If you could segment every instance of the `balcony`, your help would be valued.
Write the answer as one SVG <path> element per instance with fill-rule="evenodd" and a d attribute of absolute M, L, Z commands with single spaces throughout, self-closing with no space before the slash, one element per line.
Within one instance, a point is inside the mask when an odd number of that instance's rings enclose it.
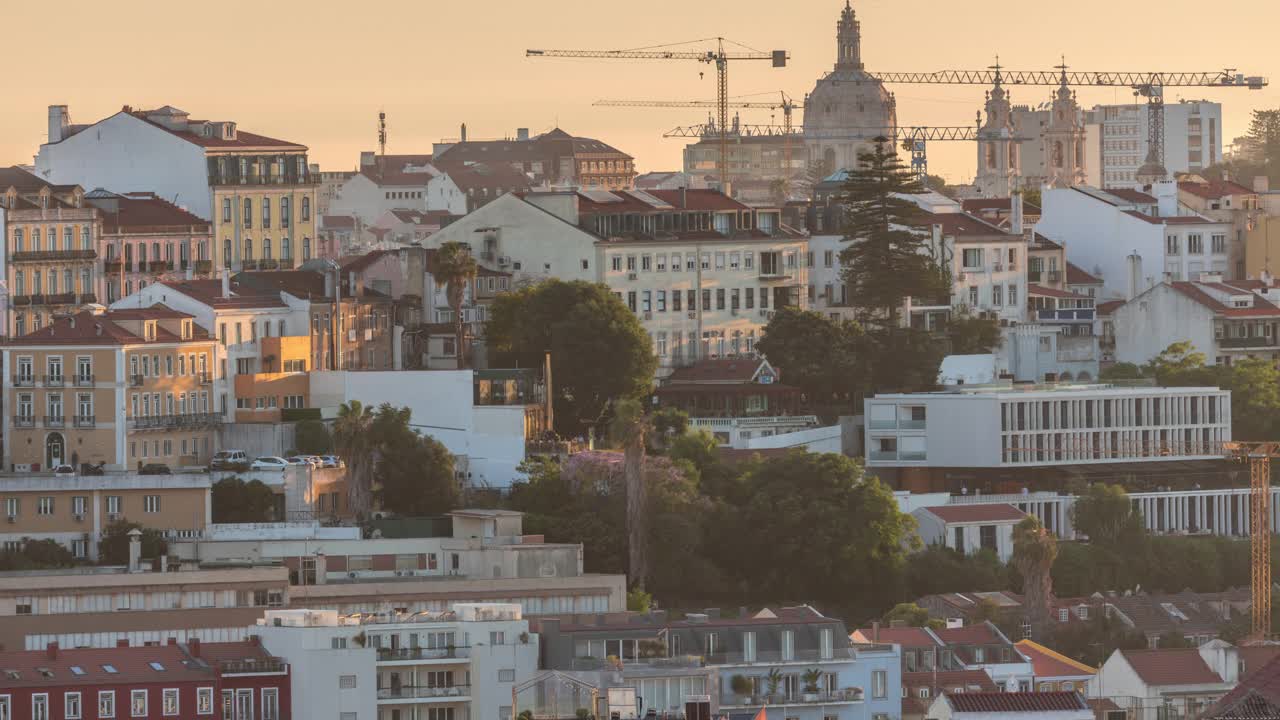
<path fill-rule="evenodd" d="M 16 428 L 31 428 L 35 427 L 35 417 L 30 415 L 19 415 L 12 418 L 12 425 Z"/>
<path fill-rule="evenodd" d="M 14 387 L 34 387 L 34 376 L 30 375 L 15 375 L 12 379 Z"/>
<path fill-rule="evenodd" d="M 276 270 L 279 268 L 279 263 L 274 259 L 269 258 L 258 261 L 258 269 L 263 271 Z"/>
<path fill-rule="evenodd" d="M 123 267 L 123 261 L 117 258 L 106 259 L 104 263 L 104 270 L 107 274 L 118 273 L 122 271 Z"/>
<path fill-rule="evenodd" d="M 208 273 L 212 271 L 212 260 L 197 260 L 192 263 L 194 273 Z"/>
<path fill-rule="evenodd" d="M 798 648 L 791 652 L 776 651 L 759 651 L 749 654 L 738 652 L 715 653 L 704 656 L 705 664 L 714 666 L 731 665 L 744 665 L 800 663 L 849 662 L 857 658 L 852 648 L 833 648 L 826 653 L 814 648 L 803 649 Z"/>
<path fill-rule="evenodd" d="M 171 271 L 175 268 L 173 262 L 169 261 L 153 261 L 145 264 L 140 263 L 139 270 L 143 272 L 158 273 Z"/>
<path fill-rule="evenodd" d="M 44 304 L 49 305 L 68 305 L 77 304 L 79 298 L 75 292 L 63 293 L 44 295 Z"/>
<path fill-rule="evenodd" d="M 779 268 L 767 268 L 761 267 L 758 278 L 763 281 L 789 280 L 792 276 L 792 271 L 787 269 Z"/>
<path fill-rule="evenodd" d="M 319 177 L 286 175 L 251 175 L 247 176 L 229 175 L 215 175 L 209 175 L 208 183 L 212 186 L 280 186 L 285 185 L 302 186 L 319 185 Z"/>
<path fill-rule="evenodd" d="M 196 374 L 197 375 L 198 383 L 203 386 L 212 385 L 212 378 L 210 372 L 201 372 Z"/>
<path fill-rule="evenodd" d="M 73 417 L 74 427 L 79 428 L 92 428 L 96 427 L 96 418 L 93 416 L 87 416 L 77 415 Z"/>
<path fill-rule="evenodd" d="M 470 650 L 468 646 L 459 647 L 436 648 L 412 647 L 408 648 L 377 648 L 377 662 L 409 662 L 465 659 L 470 657 Z"/>
<path fill-rule="evenodd" d="M 43 419 L 44 426 L 48 428 L 64 428 L 66 424 L 65 417 L 60 415 L 46 415 Z"/>
<path fill-rule="evenodd" d="M 895 461 L 899 459 L 897 451 L 875 450 L 867 451 L 867 459 L 873 461 Z"/>
<path fill-rule="evenodd" d="M 1045 273 L 1046 281 L 1049 283 L 1057 283 L 1061 281 L 1062 277 L 1061 271 L 1057 270 L 1050 270 Z"/>
<path fill-rule="evenodd" d="M 58 375 L 44 375 L 42 379 L 43 384 L 48 387 L 60 387 L 65 385 L 65 376 L 60 374 Z"/>
<path fill-rule="evenodd" d="M 11 255 L 11 262 L 15 263 L 38 262 L 57 261 L 92 260 L 97 258 L 97 250 L 51 250 L 49 251 L 38 251 L 16 252 Z"/>
<path fill-rule="evenodd" d="M 780 694 L 774 697 L 764 696 L 735 695 L 731 694 L 724 697 L 721 704 L 724 708 L 756 707 L 764 705 L 778 706 L 819 704 L 826 705 L 841 703 L 858 703 L 864 701 L 864 689 L 855 687 L 831 691 L 805 692 L 797 692 L 790 697 Z"/>
<path fill-rule="evenodd" d="M 1040 321 L 1047 322 L 1092 322 L 1095 318 L 1096 310 L 1092 308 L 1084 309 L 1079 308 L 1075 309 L 1037 309 L 1037 316 Z"/>
<path fill-rule="evenodd" d="M 1272 348 L 1278 346 L 1277 338 L 1273 336 L 1274 337 L 1222 338 L 1217 339 L 1217 343 L 1220 348 L 1227 349 Z"/>
<path fill-rule="evenodd" d="M 85 375 L 77 375 L 73 377 L 73 382 L 76 387 L 90 387 L 94 386 L 96 380 L 95 376 L 91 374 Z"/>
<path fill-rule="evenodd" d="M 257 260 L 243 260 L 241 264 L 244 271 L 255 271 L 259 269 L 259 264 Z"/>
<path fill-rule="evenodd" d="M 280 674 L 286 672 L 289 664 L 281 658 L 272 657 L 264 660 L 242 660 L 222 661 L 218 663 L 220 674 L 224 676 L 235 675 Z"/>
<path fill-rule="evenodd" d="M 391 700 L 437 701 L 444 702 L 461 702 L 470 700 L 470 685 L 454 685 L 450 686 L 429 687 L 421 686 L 405 686 L 385 688 L 378 688 L 377 697 L 378 701 Z"/>
<path fill-rule="evenodd" d="M 215 413 L 193 413 L 180 415 L 164 415 L 142 416 L 129 418 L 129 429 L 134 430 L 201 429 L 215 427 L 222 423 L 222 415 Z"/>
<path fill-rule="evenodd" d="M 571 670 L 582 672 L 614 671 L 629 669 L 690 669 L 703 667 L 707 665 L 707 661 L 703 656 L 687 655 L 686 656 L 662 657 L 616 658 L 579 657 L 571 660 Z"/>

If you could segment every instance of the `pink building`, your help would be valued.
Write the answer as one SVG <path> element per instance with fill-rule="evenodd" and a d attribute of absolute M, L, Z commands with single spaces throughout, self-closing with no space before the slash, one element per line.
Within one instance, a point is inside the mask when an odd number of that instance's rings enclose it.
<path fill-rule="evenodd" d="M 212 278 L 211 244 L 213 235 L 210 223 L 151 193 L 129 193 L 122 196 L 97 189 L 86 196 L 87 201 L 99 209 L 102 221 L 98 253 L 105 260 L 97 295 L 109 303 L 156 282 L 181 280 L 189 277 Z"/>

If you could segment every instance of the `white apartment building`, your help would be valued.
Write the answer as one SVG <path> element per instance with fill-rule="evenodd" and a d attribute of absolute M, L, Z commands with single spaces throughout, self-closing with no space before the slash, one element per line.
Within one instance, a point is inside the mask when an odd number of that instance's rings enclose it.
<path fill-rule="evenodd" d="M 1067 247 L 1072 262 L 1091 271 L 1099 271 L 1104 291 L 1099 299 L 1132 298 L 1161 282 L 1193 279 L 1206 272 L 1226 273 L 1230 259 L 1229 239 L 1233 224 L 1203 217 L 1179 208 L 1176 184 L 1168 181 L 1155 184 L 1150 193 L 1124 189 L 1102 190 L 1083 186 L 1061 189 L 1048 189 L 1042 193 L 1042 217 L 1036 228 L 1038 232 Z"/>
<path fill-rule="evenodd" d="M 1000 468 L 1221 458 L 1221 443 L 1231 440 L 1230 392 L 1214 388 L 1123 388 L 1104 385 L 1068 385 L 1064 386 L 990 387 L 927 393 L 878 395 L 865 401 L 866 467 L 933 468 Z"/>
<path fill-rule="evenodd" d="M 327 214 L 357 217 L 366 225 L 371 225 L 390 210 L 409 210 L 422 212 L 445 211 L 454 215 L 464 215 L 467 209 L 467 196 L 446 173 L 433 165 L 431 155 L 379 155 L 367 151 L 361 153 L 359 170 L 339 186 L 330 202 Z"/>
<path fill-rule="evenodd" d="M 265 648 L 292 663 L 293 710 L 296 717 L 348 717 L 386 720 L 510 720 L 514 685 L 535 675 L 538 667 L 538 637 L 531 634 L 518 605 L 491 603 L 456 603 L 447 612 L 389 613 L 344 616 L 328 610 L 290 610 L 268 611 L 255 629 Z"/>
<path fill-rule="evenodd" d="M 1197 280 L 1162 283 L 1115 309 L 1112 314 L 1116 343 L 1116 361 L 1140 364 L 1148 362 L 1173 343 L 1188 341 L 1213 364 L 1229 365 L 1244 358 L 1258 357 L 1280 360 L 1280 288 L 1272 287 L 1260 281 L 1223 281 L 1220 276 L 1204 274 Z"/>
<path fill-rule="evenodd" d="M 935 238 L 940 231 L 945 250 L 942 254 L 952 279 L 952 305 L 959 311 L 990 317 L 1006 325 L 1022 322 L 1026 318 L 1027 295 L 1027 240 L 1023 235 L 1010 233 L 972 215 L 958 212 L 932 215 L 930 219 L 936 229 Z"/>
<path fill-rule="evenodd" d="M 1086 166 L 1089 185 L 1105 188 L 1125 188 L 1134 186 L 1138 169 L 1145 163 L 1148 151 L 1148 105 L 1142 104 L 1099 105 L 1086 112 L 1086 131 L 1091 140 L 1096 139 L 1096 156 L 1100 164 Z M 1165 152 L 1164 165 L 1170 175 L 1182 172 L 1196 172 L 1222 161 L 1222 107 L 1220 103 L 1183 100 L 1165 105 Z"/>

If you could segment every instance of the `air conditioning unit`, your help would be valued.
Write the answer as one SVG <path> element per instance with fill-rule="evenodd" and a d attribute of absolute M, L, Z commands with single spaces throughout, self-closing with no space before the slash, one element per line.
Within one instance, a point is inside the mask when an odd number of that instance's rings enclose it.
<path fill-rule="evenodd" d="M 364 332 L 364 341 L 371 341 L 373 338 L 373 329 L 366 329 Z"/>
<path fill-rule="evenodd" d="M 499 256 L 497 261 L 500 266 L 507 266 L 511 264 L 511 260 L 509 256 Z"/>
<path fill-rule="evenodd" d="M 356 331 L 353 329 L 348 331 L 348 342 L 356 342 Z"/>
<path fill-rule="evenodd" d="M 637 280 L 638 278 L 638 274 L 634 272 L 629 272 L 628 275 L 628 280 L 633 281 Z"/>

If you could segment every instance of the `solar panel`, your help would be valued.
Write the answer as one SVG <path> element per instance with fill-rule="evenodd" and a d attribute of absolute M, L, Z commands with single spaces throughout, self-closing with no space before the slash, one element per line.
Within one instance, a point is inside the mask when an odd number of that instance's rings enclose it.
<path fill-rule="evenodd" d="M 108 673 L 113 674 L 118 672 L 116 668 L 112 665 L 108 664 L 101 665 L 103 670 Z"/>

